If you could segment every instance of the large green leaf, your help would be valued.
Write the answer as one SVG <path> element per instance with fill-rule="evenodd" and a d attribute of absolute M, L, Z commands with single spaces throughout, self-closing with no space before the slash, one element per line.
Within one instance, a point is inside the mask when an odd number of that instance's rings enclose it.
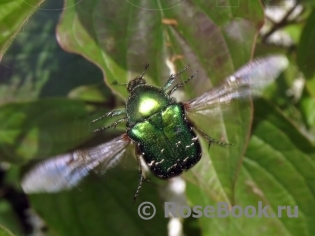
<path fill-rule="evenodd" d="M 67 236 L 90 235 L 96 236 L 100 235 L 167 235 L 167 221 L 161 207 L 162 203 L 158 200 L 158 193 L 156 187 L 149 183 L 145 183 L 142 190 L 135 203 L 133 203 L 133 197 L 135 193 L 138 181 L 138 173 L 136 169 L 132 171 L 124 168 L 116 168 L 106 173 L 102 179 L 92 175 L 76 188 L 70 191 L 56 194 L 51 194 L 31 195 L 30 199 L 35 209 L 46 221 L 52 230 L 61 235 Z M 156 215 L 150 220 L 146 221 L 139 217 L 137 208 L 144 201 L 149 201 L 155 205 L 156 209 Z M 154 212 L 148 209 L 146 212 Z"/>
<path fill-rule="evenodd" d="M 183 1 L 177 5 L 178 1 L 169 1 L 165 3 L 161 1 L 135 1 L 122 3 L 115 1 L 95 1 L 84 2 L 65 10 L 60 24 L 57 31 L 60 44 L 66 50 L 80 54 L 97 64 L 103 71 L 106 83 L 117 93 L 126 98 L 127 93 L 124 87 L 110 85 L 112 81 L 126 82 L 130 79 L 140 74 L 143 70 L 141 64 L 149 62 L 151 66 L 146 73 L 146 79 L 151 83 L 161 86 L 174 71 L 184 67 L 184 65 L 190 64 L 190 69 L 184 74 L 186 78 L 195 71 L 199 70 L 198 78 L 185 89 L 186 95 L 177 93 L 176 97 L 187 99 L 199 95 L 209 89 L 211 84 L 215 84 L 238 68 L 250 59 L 256 34 L 263 22 L 263 12 L 259 2 L 240 2 L 239 7 L 225 7 L 235 5 L 235 1 L 225 3 L 224 7 L 216 5 L 217 1 Z M 221 185 L 220 190 L 222 197 L 232 202 L 233 190 L 237 173 L 246 144 L 251 120 L 251 109 L 250 104 L 240 104 L 234 103 L 233 117 L 219 117 L 213 125 L 215 127 L 210 134 L 213 138 L 221 139 L 222 135 L 224 140 L 238 145 L 232 149 L 216 148 L 210 153 L 216 172 L 211 172 Z M 198 176 L 202 182 L 208 182 L 208 174 Z M 66 6 L 73 5 L 74 1 L 66 1 Z M 201 128 L 207 131 L 208 127 L 200 124 Z M 225 169 L 226 163 L 230 163 L 230 167 Z M 181 60 L 172 60 L 175 58 L 184 58 Z M 158 9 L 153 11 L 147 9 Z"/>
<path fill-rule="evenodd" d="M 2 61 L 3 56 L 18 33 L 27 22 L 32 14 L 33 14 L 44 1 L 45 0 L 29 0 L 25 1 L 21 0 L 15 0 L 11 1 L 0 1 L 0 26 L 1 30 L 0 37 L 0 61 Z"/>
<path fill-rule="evenodd" d="M 203 0 L 187 1 L 142 1 L 138 0 L 120 1 L 81 1 L 71 0 L 66 2 L 64 13 L 58 29 L 57 37 L 63 48 L 71 52 L 79 53 L 97 65 L 102 69 L 106 83 L 123 98 L 127 98 L 127 93 L 123 87 L 115 87 L 110 84 L 113 80 L 125 82 L 142 72 L 142 63 L 151 63 L 146 78 L 151 83 L 162 86 L 169 74 L 189 64 L 191 67 L 182 79 L 186 78 L 195 71 L 200 70 L 197 78 L 185 88 L 185 94 L 179 92 L 175 96 L 182 100 L 189 99 L 202 93 L 249 60 L 251 56 L 256 34 L 263 22 L 262 10 L 259 1 L 209 1 Z M 233 143 L 233 147 L 212 146 L 209 153 L 204 143 L 204 155 L 200 163 L 185 175 L 188 179 L 187 194 L 189 202 L 193 205 L 214 205 L 219 201 L 226 201 L 229 205 L 256 206 L 258 201 L 270 206 L 268 213 L 274 213 L 277 205 L 299 205 L 299 218 L 267 218 L 213 219 L 201 218 L 199 221 L 203 235 L 312 235 L 314 218 L 312 211 L 314 207 L 314 147 L 277 109 L 264 102 L 256 103 L 256 112 L 253 135 L 242 167 L 241 160 L 248 138 L 252 108 L 248 102 L 232 104 L 230 117 L 220 117 L 217 122 L 211 123 L 212 128 L 201 120 L 197 123 L 214 138 Z M 68 235 L 141 234 L 145 235 L 166 234 L 166 222 L 162 215 L 156 189 L 152 184 L 144 184 L 136 204 L 132 205 L 132 199 L 137 183 L 137 169 L 130 173 L 125 169 L 116 169 L 101 179 L 91 177 L 73 191 L 50 195 L 38 195 L 30 196 L 32 204 L 47 222 L 51 229 L 61 235 Z M 75 147 L 89 137 L 88 122 L 92 119 L 87 117 L 84 104 L 71 105 L 72 102 L 43 101 L 23 104 L 9 104 L 1 108 L 1 157 L 10 162 L 17 162 L 35 157 L 53 155 Z M 137 216 L 137 202 L 152 201 L 157 208 L 158 217 L 146 223 Z M 300 53 L 298 57 L 300 67 L 313 72 L 309 62 L 312 62 L 309 38 L 314 37 L 304 29 L 306 47 L 299 45 Z M 87 89 L 82 87 L 70 94 L 74 97 L 102 101 L 102 96 L 92 96 L 93 86 Z M 10 43 L 5 43 L 0 49 L 0 58 Z M 20 16 L 14 11 L 13 18 L 19 20 Z M 54 144 L 47 148 L 47 140 Z M 14 36 L 9 35 L 7 42 Z M 76 77 L 70 73 L 68 77 Z"/>
<path fill-rule="evenodd" d="M 191 66 L 185 78 L 198 69 L 199 73 L 197 80 L 185 89 L 185 95 L 177 93 L 176 97 L 188 99 L 201 94 L 249 60 L 252 52 L 255 35 L 261 26 L 263 19 L 261 5 L 257 2 L 246 2 L 238 7 L 225 7 L 217 6 L 216 2 L 202 1 L 185 1 L 181 4 L 171 9 L 163 10 L 177 1 L 162 2 L 132 1 L 137 7 L 130 5 L 127 1 L 122 3 L 115 1 L 83 1 L 76 5 L 74 1 L 66 1 L 65 9 L 57 33 L 58 40 L 64 49 L 73 52 L 79 53 L 99 66 L 104 73 L 105 81 L 117 93 L 126 99 L 127 95 L 124 87 L 114 87 L 109 84 L 114 80 L 125 82 L 142 72 L 142 64 L 149 62 L 151 66 L 147 73 L 148 82 L 161 86 L 172 73 L 188 64 Z M 129 200 L 137 184 L 137 171 L 134 171 L 134 177 L 129 179 L 127 171 L 118 172 L 112 177 L 107 173 L 104 178 L 109 181 L 101 186 L 88 180 L 79 187 L 82 191 L 75 189 L 70 192 L 54 195 L 32 196 L 31 200 L 37 210 L 54 230 L 62 235 L 69 235 L 71 230 L 76 235 L 102 235 L 106 232 L 113 234 L 119 233 L 124 234 L 160 234 L 165 235 L 165 220 L 159 215 L 153 222 L 152 227 L 143 227 L 143 221 L 138 217 L 136 208 L 130 209 L 132 204 Z M 214 138 L 220 139 L 222 132 L 229 135 L 224 138 L 228 141 L 238 145 L 234 149 L 212 148 L 210 155 L 214 164 L 209 167 L 217 171 L 208 172 L 213 175 L 209 177 L 207 173 L 198 175 L 200 182 L 206 182 L 214 177 L 216 181 L 221 198 L 229 202 L 233 201 L 234 186 L 242 155 L 246 145 L 251 119 L 251 107 L 249 103 L 241 104 L 236 103 L 233 108 L 234 113 L 232 119 L 225 117 L 217 119 L 221 124 L 218 130 L 213 132 Z M 152 196 L 147 198 L 156 205 L 157 211 L 161 213 L 161 208 L 156 199 L 156 190 L 151 190 L 146 184 L 137 200 L 142 201 L 152 192 Z M 124 219 L 124 228 L 112 222 L 121 222 L 120 218 Z M 145 10 L 152 7 L 160 10 L 154 11 Z M 208 167 L 209 158 L 203 157 Z M 224 168 L 227 163 L 231 163 L 229 168 Z M 121 178 L 126 180 L 117 183 Z M 173 60 L 177 58 L 183 58 L 183 60 Z M 204 166 L 204 161 L 198 167 Z M 116 214 L 123 217 L 116 218 Z M 203 187 L 212 187 L 199 184 Z M 63 124 L 70 123 L 65 120 Z"/>
<path fill-rule="evenodd" d="M 248 206 L 254 206 L 258 210 L 258 202 L 261 201 L 263 206 L 269 206 L 268 213 L 270 217 L 258 217 L 258 213 L 254 218 L 248 218 L 244 215 L 240 218 L 219 218 L 217 217 L 210 219 L 204 217 L 200 218 L 202 230 L 206 235 L 245 235 L 269 235 L 311 235 L 314 231 L 314 224 L 315 216 L 313 210 L 315 206 L 315 175 L 314 171 L 315 167 L 315 147 L 297 129 L 280 111 L 265 101 L 262 100 L 255 102 L 255 112 L 252 137 L 245 155 L 244 164 L 241 169 L 235 188 L 235 202 L 229 206 L 240 205 L 243 209 Z M 211 205 L 216 206 L 217 202 L 210 198 L 204 189 L 200 189 L 193 184 L 188 183 L 187 193 L 189 200 L 192 205 Z M 298 206 L 298 217 L 289 218 L 285 210 L 282 211 L 282 217 L 277 217 L 278 213 L 278 206 L 291 206 L 293 214 L 293 206 Z M 275 217 L 271 216 L 275 213 Z"/>
<path fill-rule="evenodd" d="M 0 235 L 7 235 L 3 233 L 5 232 L 10 233 L 6 231 L 9 229 L 13 232 L 11 233 L 20 234 L 22 233 L 22 232 L 20 223 L 16 214 L 16 213 L 12 207 L 12 206 L 7 200 L 3 199 L 2 199 L 0 203 L 0 231 Z M 4 225 L 7 229 L 3 228 Z M 12 235 L 14 234 L 10 234 L 8 235 Z M 2 229 L 4 232 L 1 231 Z"/>
<path fill-rule="evenodd" d="M 91 132 L 89 129 L 89 124 L 90 118 L 83 102 L 64 99 L 52 99 L 50 100 L 43 100 L 27 103 L 12 103 L 0 107 L 0 119 L 1 127 L 0 138 L 1 142 L 0 147 L 1 157 L 1 161 L 7 161 L 12 163 L 16 162 L 20 163 L 28 159 L 51 156 L 68 150 L 77 146 L 91 136 Z"/>
<path fill-rule="evenodd" d="M 101 83 L 103 78 L 101 71 L 93 64 L 78 55 L 68 53 L 61 49 L 55 37 L 56 26 L 60 17 L 62 5 L 62 0 L 60 1 L 46 1 L 37 12 L 35 12 L 28 22 L 23 28 L 23 32 L 19 32 L 17 40 L 14 40 L 2 61 L 0 67 L 0 104 L 12 102 L 21 102 L 32 101 L 40 97 L 65 96 L 69 93 L 69 91 L 77 86 L 90 84 Z"/>
<path fill-rule="evenodd" d="M 311 78 L 315 75 L 314 63 L 315 63 L 314 55 L 310 49 L 313 47 L 315 38 L 315 30 L 313 26 L 314 26 L 315 20 L 315 11 L 313 8 L 313 10 L 308 18 L 305 26 L 302 32 L 301 36 L 297 53 L 297 64 L 299 65 L 300 69 L 304 74 L 306 78 L 310 79 Z"/>
<path fill-rule="evenodd" d="M 218 7 L 215 1 L 185 1 L 173 8 L 164 10 L 180 1 L 169 1 L 165 3 L 158 1 L 133 1 L 133 5 L 127 1 L 122 4 L 115 1 L 95 1 L 84 2 L 65 10 L 60 24 L 57 31 L 60 44 L 66 50 L 81 54 L 99 66 L 103 71 L 108 84 L 114 80 L 125 82 L 142 72 L 142 63 L 150 63 L 151 67 L 147 73 L 147 79 L 157 85 L 163 85 L 171 72 L 168 64 L 177 56 L 181 55 L 184 59 L 174 64 L 175 68 L 179 69 L 190 63 L 192 72 L 198 69 L 200 73 L 198 85 L 208 80 L 208 76 L 213 81 L 218 81 L 249 60 L 251 52 L 255 34 L 263 22 L 263 12 L 259 3 L 247 2 L 237 7 Z M 195 86 L 194 90 L 199 94 L 209 88 L 209 82 L 201 86 Z M 127 93 L 123 87 L 111 86 L 113 90 L 127 98 Z M 74 0 L 66 1 L 66 7 L 75 4 Z M 158 11 L 148 11 L 152 8 Z M 233 5 L 226 2 L 226 6 Z"/>
<path fill-rule="evenodd" d="M 14 236 L 14 234 L 12 234 L 9 230 L 4 227 L 0 225 L 0 236 Z"/>

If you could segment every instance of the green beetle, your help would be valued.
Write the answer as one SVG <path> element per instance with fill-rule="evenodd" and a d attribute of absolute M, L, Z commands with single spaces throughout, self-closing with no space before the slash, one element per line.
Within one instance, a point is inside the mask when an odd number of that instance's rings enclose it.
<path fill-rule="evenodd" d="M 179 175 L 184 171 L 193 167 L 202 158 L 202 151 L 197 133 L 208 141 L 209 145 L 213 143 L 224 145 L 230 145 L 227 143 L 219 142 L 211 138 L 187 118 L 187 113 L 191 113 L 213 109 L 223 104 L 229 103 L 233 100 L 246 98 L 251 95 L 259 95 L 263 88 L 272 82 L 287 65 L 287 59 L 282 56 L 271 56 L 256 60 L 246 65 L 224 80 L 221 84 L 202 95 L 187 102 L 177 102 L 172 93 L 194 78 L 196 74 L 171 88 L 176 76 L 183 72 L 186 68 L 178 73 L 170 76 L 163 88 L 145 84 L 144 74 L 149 65 L 146 65 L 144 72 L 139 76 L 126 84 L 129 94 L 125 109 L 112 111 L 91 122 L 95 122 L 106 117 L 123 116 L 109 126 L 96 130 L 98 132 L 116 126 L 122 122 L 126 122 L 126 133 L 108 142 L 95 147 L 83 150 L 79 150 L 50 159 L 36 166 L 23 177 L 22 187 L 26 193 L 43 192 L 54 192 L 73 187 L 92 170 L 100 166 L 105 171 L 116 164 L 122 157 L 129 144 L 133 143 L 136 148 L 139 165 L 139 184 L 134 199 L 137 197 L 144 177 L 140 160 L 141 156 L 153 174 L 160 178 L 167 179 Z"/>
<path fill-rule="evenodd" d="M 193 127 L 187 119 L 185 115 L 185 109 L 183 103 L 177 103 L 171 96 L 172 92 L 177 89 L 174 89 L 166 93 L 176 75 L 170 77 L 164 88 L 160 88 L 146 84 L 146 82 L 141 74 L 141 76 L 133 80 L 129 83 L 127 88 L 130 94 L 126 104 L 127 136 L 135 142 L 138 153 L 142 156 L 152 172 L 157 176 L 165 179 L 179 175 L 182 171 L 190 168 L 200 160 L 202 152 L 197 136 L 193 130 Z"/>

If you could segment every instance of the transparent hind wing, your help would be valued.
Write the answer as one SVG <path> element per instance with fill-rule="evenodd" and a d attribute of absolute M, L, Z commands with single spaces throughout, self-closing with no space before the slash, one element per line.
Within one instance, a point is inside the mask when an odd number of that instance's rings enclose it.
<path fill-rule="evenodd" d="M 288 65 L 288 60 L 283 56 L 278 55 L 276 56 L 270 56 L 265 58 L 257 59 L 241 68 L 232 75 L 226 78 L 219 86 L 215 87 L 208 92 L 190 101 L 186 102 L 188 112 L 197 113 L 215 113 L 225 108 L 224 106 L 237 99 L 245 99 L 251 96 L 259 96 L 265 87 L 273 82 L 278 76 Z"/>
<path fill-rule="evenodd" d="M 90 148 L 83 150 L 77 150 L 68 154 L 60 155 L 40 163 L 28 172 L 23 178 L 21 184 L 24 192 L 29 193 L 54 192 L 69 189 L 75 186 L 91 171 L 101 165 L 103 173 L 110 168 L 116 165 L 120 160 L 125 152 L 127 147 L 130 143 L 130 140 L 124 134 L 106 143 Z"/>

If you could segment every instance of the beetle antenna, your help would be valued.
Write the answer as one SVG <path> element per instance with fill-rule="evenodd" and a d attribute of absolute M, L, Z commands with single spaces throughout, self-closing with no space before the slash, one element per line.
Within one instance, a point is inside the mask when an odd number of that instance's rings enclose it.
<path fill-rule="evenodd" d="M 144 70 L 140 76 L 139 77 L 139 78 L 143 78 L 143 77 L 147 70 L 149 66 L 148 62 L 147 64 L 144 65 Z"/>

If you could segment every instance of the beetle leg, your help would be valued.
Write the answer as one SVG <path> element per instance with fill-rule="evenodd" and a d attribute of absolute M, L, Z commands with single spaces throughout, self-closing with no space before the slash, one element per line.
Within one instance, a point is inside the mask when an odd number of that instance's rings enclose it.
<path fill-rule="evenodd" d="M 127 117 L 125 117 L 118 119 L 118 120 L 111 124 L 105 127 L 100 128 L 93 131 L 93 132 L 97 132 L 102 131 L 108 129 L 112 127 L 114 127 L 114 130 L 118 124 L 127 120 Z"/>
<path fill-rule="evenodd" d="M 109 116 L 111 117 L 118 116 L 122 114 L 125 114 L 126 112 L 126 110 L 124 109 L 120 109 L 122 110 L 113 110 L 98 118 L 91 121 L 90 123 L 94 123 Z"/>
<path fill-rule="evenodd" d="M 107 113 L 106 112 L 106 116 L 112 116 L 110 117 L 118 116 L 122 114 L 126 114 L 126 110 L 124 109 L 120 109 L 122 110 L 113 110 Z"/>
<path fill-rule="evenodd" d="M 186 69 L 190 66 L 189 65 L 187 66 L 183 69 L 177 73 L 175 74 L 171 74 L 169 78 L 165 84 L 163 88 L 164 92 L 165 91 L 171 86 L 174 81 L 176 77 L 177 76 L 179 75 L 186 70 L 188 70 Z"/>
<path fill-rule="evenodd" d="M 164 92 L 165 91 L 171 86 L 174 81 L 177 74 L 171 74 L 169 78 L 165 84 L 163 88 Z"/>
<path fill-rule="evenodd" d="M 116 80 L 115 80 L 110 84 L 115 85 L 127 86 L 129 84 L 127 83 L 120 83 Z"/>
<path fill-rule="evenodd" d="M 144 173 L 142 169 L 141 161 L 139 155 L 135 155 L 137 156 L 137 160 L 139 165 L 139 180 L 136 192 L 133 199 L 133 201 L 134 203 L 139 193 L 142 186 L 142 184 L 145 179 Z"/>
<path fill-rule="evenodd" d="M 177 84 L 168 92 L 168 95 L 170 95 L 174 92 L 179 88 L 183 87 L 184 85 L 185 84 L 195 77 L 198 72 L 197 70 L 197 72 L 190 76 L 190 78 L 188 78 L 188 79 Z"/>
<path fill-rule="evenodd" d="M 200 129 L 198 127 L 194 126 L 195 130 L 196 128 L 197 130 L 202 136 L 203 137 L 208 141 L 208 148 L 210 148 L 210 145 L 213 143 L 218 144 L 216 145 L 227 146 L 234 146 L 234 144 L 218 141 L 212 138 Z"/>

